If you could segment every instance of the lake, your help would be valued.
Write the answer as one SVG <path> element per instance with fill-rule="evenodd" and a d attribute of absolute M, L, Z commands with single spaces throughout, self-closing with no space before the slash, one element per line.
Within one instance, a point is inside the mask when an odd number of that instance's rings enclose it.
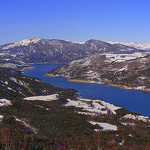
<path fill-rule="evenodd" d="M 35 77 L 40 79 L 55 86 L 65 88 L 73 88 L 77 90 L 81 95 L 84 98 L 94 98 L 104 100 L 111 103 L 124 107 L 129 110 L 133 112 L 137 112 L 142 114 L 145 115 L 150 116 L 150 93 L 146 92 L 130 90 L 125 90 L 114 87 L 110 87 L 105 85 L 94 84 L 82 83 L 77 83 L 68 81 L 66 78 L 58 77 L 50 77 L 44 76 L 47 72 L 61 65 L 62 64 L 33 64 L 32 67 L 34 67 L 34 68 L 27 70 L 24 71 L 24 74 L 31 77 Z"/>

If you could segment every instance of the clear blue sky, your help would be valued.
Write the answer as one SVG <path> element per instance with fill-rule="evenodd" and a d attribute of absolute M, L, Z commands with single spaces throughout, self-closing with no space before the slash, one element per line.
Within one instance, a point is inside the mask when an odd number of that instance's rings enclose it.
<path fill-rule="evenodd" d="M 61 39 L 75 41 L 85 41 L 89 39 L 97 39 L 105 41 L 111 41 L 130 42 L 128 41 L 149 42 L 150 44 L 150 0 L 1 0 L 0 5 L 0 44 L 22 40 L 27 38 L 31 38 L 36 37 L 50 39 Z"/>

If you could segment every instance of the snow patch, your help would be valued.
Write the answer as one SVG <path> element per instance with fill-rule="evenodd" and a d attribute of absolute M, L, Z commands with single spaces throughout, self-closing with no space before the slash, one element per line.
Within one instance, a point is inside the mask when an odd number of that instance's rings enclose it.
<path fill-rule="evenodd" d="M 85 42 L 74 42 L 72 43 L 81 44 L 85 44 Z"/>
<path fill-rule="evenodd" d="M 121 124 L 125 126 L 129 126 L 127 125 L 131 126 L 134 126 L 136 124 L 129 122 L 122 122 Z"/>
<path fill-rule="evenodd" d="M 16 92 L 16 91 L 9 87 L 7 87 L 7 89 L 12 91 L 15 92 Z"/>
<path fill-rule="evenodd" d="M 5 106 L 7 106 L 12 105 L 11 101 L 10 101 L 6 99 L 0 99 L 0 107 Z"/>
<path fill-rule="evenodd" d="M 23 99 L 26 100 L 34 100 L 32 101 L 36 100 L 43 101 L 48 101 L 57 100 L 58 98 L 58 94 L 53 94 L 53 95 L 39 96 L 27 97 Z"/>
<path fill-rule="evenodd" d="M 98 124 L 96 125 L 100 125 L 98 126 L 102 128 L 103 129 L 95 129 L 95 131 L 117 131 L 117 127 L 118 126 L 107 123 L 99 122 L 89 121 L 90 124 L 94 125 Z"/>
<path fill-rule="evenodd" d="M 120 118 L 121 119 L 130 119 L 140 121 L 146 122 L 150 122 L 150 120 L 148 116 L 137 115 L 127 114 Z"/>
<path fill-rule="evenodd" d="M 72 106 L 80 108 L 82 108 L 83 111 L 86 111 L 84 112 L 79 112 L 77 113 L 88 115 L 93 115 L 91 116 L 95 115 L 102 114 L 108 115 L 106 114 L 116 114 L 115 110 L 121 109 L 123 107 L 119 107 L 114 105 L 101 100 L 97 100 L 87 99 L 78 98 L 77 100 L 73 100 L 67 99 L 68 102 L 63 106 Z"/>
<path fill-rule="evenodd" d="M 29 128 L 32 133 L 37 134 L 37 131 L 30 126 L 30 125 L 23 121 L 19 119 L 14 116 L 16 121 L 16 122 L 21 123 L 28 128 Z"/>
<path fill-rule="evenodd" d="M 0 115 L 0 120 L 4 119 L 3 118 L 3 115 Z"/>
<path fill-rule="evenodd" d="M 16 69 L 17 67 L 17 65 L 12 63 L 3 63 L 5 64 L 0 64 L 0 67 L 11 68 Z"/>
<path fill-rule="evenodd" d="M 107 53 L 105 54 L 107 59 L 105 62 L 110 62 L 108 63 L 115 62 L 123 62 L 134 59 L 146 56 L 146 53 L 142 53 L 136 52 L 138 53 L 128 54 L 115 54 Z"/>
<path fill-rule="evenodd" d="M 122 145 L 124 144 L 124 140 L 121 140 L 123 141 L 117 144 Z"/>
<path fill-rule="evenodd" d="M 133 87 L 133 89 L 138 90 L 143 90 L 147 87 L 145 86 L 139 86 L 137 87 Z"/>

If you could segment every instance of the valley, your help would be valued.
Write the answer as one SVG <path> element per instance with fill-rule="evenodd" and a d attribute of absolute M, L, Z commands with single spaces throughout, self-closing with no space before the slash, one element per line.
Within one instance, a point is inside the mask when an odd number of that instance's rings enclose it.
<path fill-rule="evenodd" d="M 142 91 L 149 91 L 150 80 L 149 75 L 150 67 L 150 55 L 149 51 L 142 50 L 137 48 L 121 44 L 112 44 L 97 40 L 89 40 L 84 43 L 77 43 L 60 40 L 50 40 L 37 38 L 33 38 L 0 46 L 0 136 L 0 149 L 113 149 L 148 149 L 150 141 L 150 132 L 149 104 L 147 100 L 149 97 L 149 93 L 141 92 Z M 105 84 L 135 90 L 142 90 L 140 91 L 127 91 L 99 84 Z M 87 82 L 86 84 L 69 82 L 66 78 L 72 81 L 78 81 Z M 131 105 L 135 111 L 133 112 L 126 108 Z M 144 115 L 141 115 L 142 110 Z"/>

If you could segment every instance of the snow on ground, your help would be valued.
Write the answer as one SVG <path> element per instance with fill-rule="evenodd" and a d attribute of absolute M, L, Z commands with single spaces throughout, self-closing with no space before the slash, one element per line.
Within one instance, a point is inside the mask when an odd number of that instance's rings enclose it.
<path fill-rule="evenodd" d="M 3 115 L 0 115 L 0 121 L 2 121 L 3 117 Z"/>
<path fill-rule="evenodd" d="M 121 124 L 125 126 L 129 126 L 127 125 L 131 126 L 134 126 L 136 124 L 129 122 L 122 122 Z"/>
<path fill-rule="evenodd" d="M 17 79 L 13 77 L 9 77 L 9 81 L 10 80 L 16 83 L 17 84 L 24 86 L 25 86 L 26 83 L 23 81 Z"/>
<path fill-rule="evenodd" d="M 95 131 L 117 131 L 117 127 L 118 126 L 107 123 L 99 122 L 89 121 L 90 124 L 95 125 L 97 124 L 98 125 L 103 129 L 95 129 Z"/>
<path fill-rule="evenodd" d="M 6 81 L 0 80 L 0 82 L 4 83 L 2 84 L 8 85 L 8 81 Z"/>
<path fill-rule="evenodd" d="M 0 115 L 0 125 L 3 119 L 3 115 Z"/>
<path fill-rule="evenodd" d="M 70 67 L 74 67 L 74 65 L 80 64 L 81 66 L 82 67 L 87 66 L 91 64 L 91 60 L 87 57 L 86 58 L 78 59 L 80 60 L 75 60 L 71 62 L 70 63 L 69 67 L 72 68 Z"/>
<path fill-rule="evenodd" d="M 124 67 L 118 70 L 119 71 L 127 70 L 127 66 Z"/>
<path fill-rule="evenodd" d="M 16 91 L 9 87 L 7 87 L 7 89 L 12 91 L 15 92 L 16 92 Z"/>
<path fill-rule="evenodd" d="M 112 104 L 108 103 L 104 101 L 101 101 L 101 103 L 111 111 L 112 111 L 113 114 L 116 114 L 115 110 L 121 109 L 123 107 L 119 107 Z M 99 101 L 98 99 L 97 102 Z"/>
<path fill-rule="evenodd" d="M 79 111 L 76 113 L 86 115 L 95 116 L 96 114 L 97 113 L 87 112 L 79 112 Z"/>
<path fill-rule="evenodd" d="M 11 101 L 10 101 L 6 99 L 0 99 L 0 107 L 5 106 L 7 106 L 12 105 Z"/>
<path fill-rule="evenodd" d="M 5 64 L 0 64 L 0 67 L 11 68 L 12 68 L 16 69 L 17 67 L 17 65 L 12 63 L 3 63 Z"/>
<path fill-rule="evenodd" d="M 144 53 L 140 53 L 126 54 L 114 54 L 109 53 L 105 54 L 107 59 L 109 59 L 105 61 L 108 62 L 114 62 L 112 61 L 119 62 L 124 62 L 125 61 L 134 59 L 146 56 L 146 54 Z"/>
<path fill-rule="evenodd" d="M 84 44 L 86 42 L 74 42 L 72 43 L 80 44 Z"/>
<path fill-rule="evenodd" d="M 125 141 L 123 139 L 122 142 L 118 143 L 119 145 L 123 145 Z"/>
<path fill-rule="evenodd" d="M 16 120 L 16 122 L 21 123 L 28 128 L 29 128 L 32 133 L 37 134 L 37 131 L 34 129 L 32 129 L 34 128 L 30 126 L 30 125 L 23 121 L 19 119 L 14 116 Z"/>
<path fill-rule="evenodd" d="M 128 134 L 128 136 L 133 137 L 133 135 L 132 134 Z"/>
<path fill-rule="evenodd" d="M 120 118 L 121 119 L 130 119 L 139 121 L 150 122 L 150 118 L 147 116 L 137 115 L 127 114 Z"/>
<path fill-rule="evenodd" d="M 3 82 L 7 85 L 8 85 L 8 81 Z"/>
<path fill-rule="evenodd" d="M 87 78 L 90 82 L 91 83 L 100 83 L 101 81 L 100 74 L 96 72 L 92 71 L 87 71 L 85 75 L 87 76 Z M 94 80 L 92 79 L 97 79 L 99 82 L 92 81 Z"/>
<path fill-rule="evenodd" d="M 119 107 L 114 105 L 101 100 L 97 100 L 87 99 L 78 98 L 77 100 L 73 100 L 67 99 L 68 102 L 63 106 L 72 106 L 80 108 L 84 108 L 82 110 L 86 112 L 78 112 L 78 113 L 87 115 L 91 115 L 106 114 L 116 114 L 115 110 L 120 109 L 123 107 Z"/>
<path fill-rule="evenodd" d="M 145 86 L 137 86 L 139 87 L 135 87 L 132 89 L 139 90 L 143 90 L 147 87 Z"/>
<path fill-rule="evenodd" d="M 23 99 L 25 100 L 35 100 L 44 101 L 48 101 L 57 100 L 58 98 L 58 94 L 54 94 L 50 95 L 43 96 L 39 96 L 27 97 Z"/>

